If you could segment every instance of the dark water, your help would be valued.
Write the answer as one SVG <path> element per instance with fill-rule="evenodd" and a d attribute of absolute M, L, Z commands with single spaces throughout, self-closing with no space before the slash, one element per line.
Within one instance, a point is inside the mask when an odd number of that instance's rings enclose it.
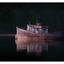
<path fill-rule="evenodd" d="M 30 41 L 32 42 L 24 42 L 26 41 L 22 42 L 21 40 L 15 40 L 15 37 L 11 37 L 13 36 L 9 37 L 8 36 L 6 37 L 2 36 L 4 37 L 0 37 L 0 62 L 2 60 L 6 61 L 7 59 L 7 61 L 11 60 L 12 62 L 12 60 L 17 61 L 15 60 L 22 61 L 28 61 L 26 60 L 31 61 L 55 61 L 55 60 L 57 61 L 62 60 L 60 61 L 64 61 L 64 41 L 46 41 L 34 42 Z"/>

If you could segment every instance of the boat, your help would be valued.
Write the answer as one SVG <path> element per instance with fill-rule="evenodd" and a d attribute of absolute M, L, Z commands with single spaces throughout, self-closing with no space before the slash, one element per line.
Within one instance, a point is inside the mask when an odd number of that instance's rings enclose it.
<path fill-rule="evenodd" d="M 27 40 L 31 41 L 36 40 L 36 41 L 47 40 L 60 40 L 64 39 L 64 32 L 58 32 L 48 33 L 48 26 L 41 26 L 41 23 L 36 23 L 36 25 L 33 25 L 29 23 L 28 25 L 27 23 L 27 29 L 26 30 L 18 27 L 17 25 L 16 30 L 17 30 L 16 33 L 15 38 L 20 39 L 24 41 L 29 41 Z"/>

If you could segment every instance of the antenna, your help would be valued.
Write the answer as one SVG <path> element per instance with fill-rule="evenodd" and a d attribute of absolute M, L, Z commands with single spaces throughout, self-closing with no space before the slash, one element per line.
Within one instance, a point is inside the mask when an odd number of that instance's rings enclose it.
<path fill-rule="evenodd" d="M 30 21 L 29 24 L 30 26 Z"/>
<path fill-rule="evenodd" d="M 38 22 L 38 13 L 36 19 L 36 25 Z"/>

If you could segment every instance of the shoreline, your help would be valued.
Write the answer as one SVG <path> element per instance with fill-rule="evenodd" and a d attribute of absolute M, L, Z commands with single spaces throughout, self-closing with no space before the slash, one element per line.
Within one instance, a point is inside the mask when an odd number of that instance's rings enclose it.
<path fill-rule="evenodd" d="M 0 36 L 15 36 L 15 34 L 0 34 Z"/>

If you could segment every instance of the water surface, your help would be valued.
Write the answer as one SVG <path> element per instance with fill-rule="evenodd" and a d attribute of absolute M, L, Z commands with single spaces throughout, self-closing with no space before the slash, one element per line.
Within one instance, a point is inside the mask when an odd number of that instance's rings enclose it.
<path fill-rule="evenodd" d="M 17 61 L 15 60 L 22 61 L 28 61 L 26 60 L 31 61 L 39 61 L 37 60 L 42 61 L 52 61 L 50 60 L 55 61 L 56 59 L 56 61 L 60 60 L 64 60 L 64 41 L 38 41 L 40 42 L 36 41 L 33 41 L 29 42 L 31 41 L 25 42 L 24 42 L 20 40 L 15 40 L 15 37 L 13 36 L 6 36 L 8 37 L 4 36 L 6 37 L 3 36 L 1 37 L 0 38 L 0 60 L 13 60 Z"/>
<path fill-rule="evenodd" d="M 45 61 L 52 60 L 64 60 L 64 42 L 62 41 L 47 41 L 43 40 L 45 41 L 34 42 L 30 41 L 32 42 L 22 42 L 21 40 L 17 40 L 16 43 L 16 48 L 17 52 L 25 51 L 25 52 L 27 56 L 26 60 L 41 60 L 42 61 L 47 60 Z M 25 58 L 25 57 L 24 56 L 24 58 Z"/>

